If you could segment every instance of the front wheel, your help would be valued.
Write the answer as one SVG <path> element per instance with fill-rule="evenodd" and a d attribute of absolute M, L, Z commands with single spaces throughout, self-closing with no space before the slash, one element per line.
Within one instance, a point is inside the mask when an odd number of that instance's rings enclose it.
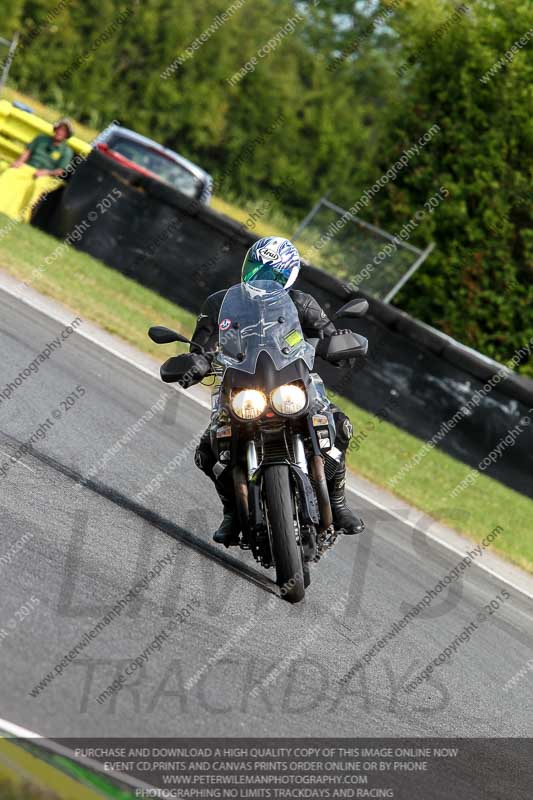
<path fill-rule="evenodd" d="M 284 465 L 273 465 L 265 468 L 263 480 L 265 501 L 274 559 L 276 570 L 276 581 L 285 600 L 291 603 L 296 603 L 302 600 L 305 594 L 303 568 L 300 548 L 296 539 L 294 520 L 294 503 L 289 474 L 289 467 Z"/>

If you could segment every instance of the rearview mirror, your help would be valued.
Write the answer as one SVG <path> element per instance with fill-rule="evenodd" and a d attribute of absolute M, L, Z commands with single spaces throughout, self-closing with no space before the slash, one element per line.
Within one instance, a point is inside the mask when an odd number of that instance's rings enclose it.
<path fill-rule="evenodd" d="M 152 341 L 159 344 L 164 344 L 177 341 L 185 343 L 189 343 L 191 341 L 181 334 L 163 326 L 153 326 L 149 328 L 148 334 Z"/>
<path fill-rule="evenodd" d="M 355 299 L 350 301 L 340 308 L 334 315 L 333 319 L 337 319 L 343 317 L 362 317 L 368 312 L 369 305 L 366 299 Z"/>

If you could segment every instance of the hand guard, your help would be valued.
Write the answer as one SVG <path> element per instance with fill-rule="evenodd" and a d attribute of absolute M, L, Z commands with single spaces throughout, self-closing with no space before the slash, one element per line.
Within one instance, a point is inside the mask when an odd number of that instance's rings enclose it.
<path fill-rule="evenodd" d="M 201 381 L 209 372 L 211 368 L 209 359 L 203 355 L 195 353 L 188 353 L 169 358 L 160 368 L 161 379 L 165 382 L 178 382 L 183 388 L 187 388 Z"/>
<path fill-rule="evenodd" d="M 346 358 L 342 361 L 337 362 L 336 367 L 342 367 L 345 369 L 354 369 L 360 362 L 360 358 Z M 340 336 L 345 333 L 351 333 L 352 331 L 348 328 L 338 328 L 332 336 Z"/>
<path fill-rule="evenodd" d="M 318 341 L 316 345 L 316 354 L 328 362 L 338 366 L 361 356 L 366 355 L 368 342 L 366 338 L 349 330 L 340 330 L 332 333 L 332 335 Z"/>

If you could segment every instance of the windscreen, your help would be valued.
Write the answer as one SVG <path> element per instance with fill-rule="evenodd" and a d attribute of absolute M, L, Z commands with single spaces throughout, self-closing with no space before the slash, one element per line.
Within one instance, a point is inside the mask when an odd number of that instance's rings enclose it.
<path fill-rule="evenodd" d="M 257 359 L 261 351 L 266 351 L 272 359 L 276 369 L 280 370 L 298 359 L 303 359 L 311 371 L 313 366 L 315 353 L 313 346 L 305 342 L 299 319 L 297 310 L 288 293 L 280 289 L 280 285 L 272 281 L 258 281 L 251 286 L 246 284 L 239 284 L 230 288 L 225 295 L 219 314 L 219 352 L 216 360 L 226 368 L 230 367 L 251 374 L 255 372 Z"/>

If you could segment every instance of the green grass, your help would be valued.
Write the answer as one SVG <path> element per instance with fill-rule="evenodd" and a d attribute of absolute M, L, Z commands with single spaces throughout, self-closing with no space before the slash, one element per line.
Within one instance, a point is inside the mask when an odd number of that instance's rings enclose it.
<path fill-rule="evenodd" d="M 451 492 L 471 471 L 470 467 L 437 449 L 430 451 L 406 476 L 392 486 L 387 483 L 419 450 L 423 442 L 410 434 L 360 408 L 346 399 L 329 393 L 331 397 L 354 422 L 356 429 L 354 437 L 360 436 L 359 449 L 349 450 L 348 463 L 353 471 L 384 487 L 412 505 L 479 543 L 498 524 L 505 530 L 493 543 L 493 549 L 509 560 L 533 573 L 533 501 L 480 473 L 475 482 L 455 498 L 450 497 Z"/>
<path fill-rule="evenodd" d="M 29 226 L 19 225 L 0 240 L 0 265 L 20 280 L 30 281 L 35 289 L 60 301 L 77 313 L 142 350 L 163 361 L 165 349 L 153 344 L 146 335 L 147 328 L 154 323 L 166 324 L 189 336 L 193 332 L 195 316 L 91 257 L 70 248 L 50 266 L 32 278 L 36 269 L 58 245 L 58 241 Z M 395 493 L 416 507 L 464 534 L 474 541 L 479 541 L 498 524 L 505 529 L 493 545 L 494 550 L 533 573 L 533 501 L 482 475 L 455 500 L 449 498 L 450 491 L 470 473 L 470 468 L 438 450 L 433 450 L 394 487 Z M 355 424 L 358 447 L 349 451 L 348 464 L 355 472 L 388 489 L 387 482 L 421 447 L 420 440 L 363 410 L 345 399 L 329 393 Z M 0 231 L 10 221 L 0 215 Z"/>
<path fill-rule="evenodd" d="M 297 226 L 296 222 L 291 222 L 278 210 L 274 208 L 269 209 L 267 214 L 257 220 L 252 220 L 255 207 L 253 202 L 242 199 L 233 202 L 215 195 L 211 198 L 211 206 L 214 210 L 227 216 L 246 226 L 248 230 L 258 237 L 271 236 L 278 236 L 286 238 L 291 238 L 293 232 Z M 314 252 L 311 244 L 298 239 L 298 248 L 301 255 L 310 261 L 313 259 Z"/>
<path fill-rule="evenodd" d="M 62 255 L 41 272 L 40 268 L 44 261 L 61 243 L 57 240 L 28 225 L 19 224 L 0 240 L 0 265 L 21 280 L 31 282 L 32 287 L 42 293 L 58 300 L 82 316 L 148 353 L 161 357 L 162 349 L 150 341 L 147 335 L 147 328 L 154 323 L 161 323 L 189 336 L 194 329 L 195 316 L 93 258 L 70 247 L 63 250 Z M 5 215 L 0 214 L 0 231 L 11 222 Z"/>
<path fill-rule="evenodd" d="M 239 205 L 214 195 L 211 202 L 211 207 L 216 211 L 230 217 L 238 222 L 242 224 L 246 224 L 253 210 L 253 204 L 248 201 L 246 209 L 244 206 L 245 201 L 240 201 Z M 254 232 L 259 237 L 270 235 L 286 237 L 290 237 L 290 226 L 285 220 L 281 219 L 274 222 L 271 219 L 265 220 L 261 218 L 251 224 L 250 222 L 248 229 Z"/>
<path fill-rule="evenodd" d="M 26 782 L 19 784 L 7 778 L 0 777 L 0 797 L 4 800 L 62 800 L 55 792 L 40 788 L 34 784 Z"/>

